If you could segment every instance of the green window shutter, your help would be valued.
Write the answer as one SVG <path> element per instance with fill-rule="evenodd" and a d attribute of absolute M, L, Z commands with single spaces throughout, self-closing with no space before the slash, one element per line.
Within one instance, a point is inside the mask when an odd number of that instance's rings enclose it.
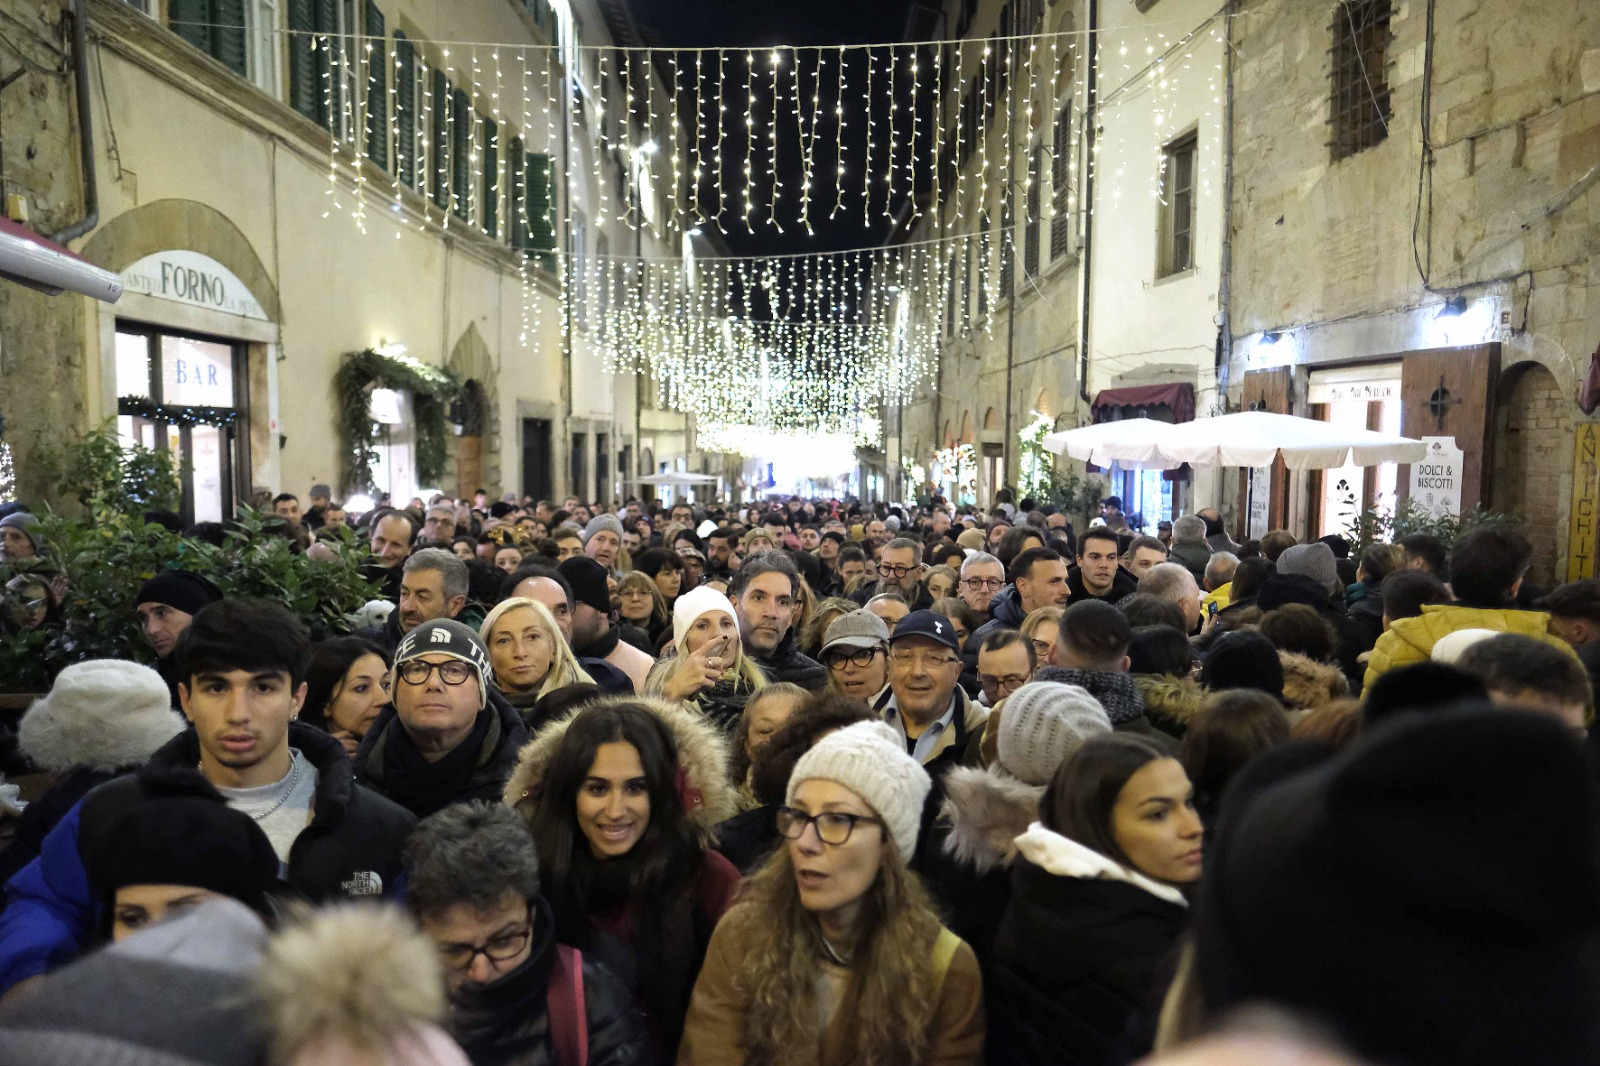
<path fill-rule="evenodd" d="M 396 111 L 397 143 L 395 149 L 397 169 L 401 184 L 408 188 L 416 188 L 416 108 L 415 55 L 414 44 L 398 29 L 394 35 L 396 91 Z"/>
<path fill-rule="evenodd" d="M 245 0 L 212 0 L 210 5 L 211 41 L 210 54 L 241 77 L 248 77 Z"/>
<path fill-rule="evenodd" d="M 366 54 L 366 45 L 371 45 L 368 67 L 368 92 L 366 121 L 367 155 L 369 160 L 385 170 L 389 168 L 389 148 L 390 128 L 388 110 L 388 69 L 385 18 L 373 0 L 367 0 L 365 14 L 367 41 L 363 41 L 360 54 Z"/>
<path fill-rule="evenodd" d="M 344 69 L 345 41 L 337 35 L 336 0 L 315 0 L 316 16 L 316 30 L 323 35 L 318 42 L 316 57 L 318 121 L 331 132 L 338 129 L 343 111 L 345 88 L 343 79 Z"/>
<path fill-rule="evenodd" d="M 510 226 L 510 244 L 516 250 L 526 250 L 528 243 L 528 227 L 525 215 L 526 199 L 524 148 L 522 139 L 513 137 L 509 144 L 507 152 L 507 171 L 509 182 L 507 201 Z"/>
<path fill-rule="evenodd" d="M 211 52 L 209 26 L 211 12 L 208 0 L 169 0 L 167 7 L 169 27 L 189 44 L 207 53 Z"/>
<path fill-rule="evenodd" d="M 470 164 L 469 157 L 472 148 L 473 114 L 468 96 L 465 91 L 456 88 L 450 96 L 451 120 L 451 191 L 454 211 L 459 218 L 465 220 L 470 218 Z"/>
<path fill-rule="evenodd" d="M 443 71 L 435 69 L 431 73 L 431 103 L 429 140 L 430 150 L 428 187 L 430 197 L 437 206 L 446 207 L 448 187 L 446 164 L 449 146 L 447 142 L 448 125 L 447 120 L 450 96 L 449 83 Z"/>
<path fill-rule="evenodd" d="M 500 179 L 498 171 L 498 125 L 493 120 L 484 119 L 484 130 L 482 210 L 483 229 L 490 237 L 499 237 L 499 213 Z"/>
<path fill-rule="evenodd" d="M 526 193 L 528 236 L 528 249 L 542 268 L 553 272 L 555 268 L 556 237 L 554 224 L 555 208 L 551 178 L 551 161 L 548 155 L 529 152 L 526 156 Z"/>
<path fill-rule="evenodd" d="M 306 117 L 315 121 L 320 117 L 321 88 L 313 50 L 313 43 L 315 0 L 287 0 L 288 25 L 290 30 L 289 49 L 289 94 L 291 106 Z"/>

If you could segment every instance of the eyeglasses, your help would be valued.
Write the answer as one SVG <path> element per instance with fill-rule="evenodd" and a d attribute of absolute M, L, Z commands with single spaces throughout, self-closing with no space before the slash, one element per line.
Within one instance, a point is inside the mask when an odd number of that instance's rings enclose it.
<path fill-rule="evenodd" d="M 1054 646 L 1053 642 L 1039 641 L 1041 640 L 1031 640 L 1037 661 L 1042 662 Z"/>
<path fill-rule="evenodd" d="M 787 839 L 796 840 L 802 837 L 808 825 L 814 825 L 819 839 L 825 844 L 838 846 L 846 844 L 858 823 L 882 825 L 881 819 L 842 812 L 825 812 L 814 815 L 789 807 L 780 807 L 776 814 L 776 826 L 780 834 Z"/>
<path fill-rule="evenodd" d="M 832 653 L 825 658 L 825 665 L 832 670 L 842 670 L 847 662 L 859 668 L 865 668 L 871 665 L 874 657 L 882 651 L 881 647 L 863 648 L 853 652 L 840 651 Z"/>
<path fill-rule="evenodd" d="M 1028 679 L 1028 675 L 1017 674 L 1001 676 L 979 674 L 980 685 L 984 688 L 1008 694 L 1023 685 Z"/>
<path fill-rule="evenodd" d="M 483 945 L 469 944 L 438 944 L 440 957 L 448 969 L 458 972 L 469 970 L 479 953 L 485 956 L 492 962 L 506 962 L 516 957 L 529 943 L 533 932 L 531 921 L 518 929 L 492 939 Z"/>
<path fill-rule="evenodd" d="M 900 651 L 891 651 L 888 658 L 898 666 L 908 666 L 921 669 L 936 670 L 949 665 L 961 662 L 959 658 L 947 655 Z"/>
<path fill-rule="evenodd" d="M 974 591 L 980 591 L 987 590 L 994 591 L 1002 587 L 1003 581 L 999 578 L 969 578 L 961 580 L 964 586 Z"/>
<path fill-rule="evenodd" d="M 882 576 L 888 576 L 896 578 L 900 578 L 921 570 L 921 565 L 900 566 L 887 564 L 880 562 L 877 566 L 878 573 Z"/>
<path fill-rule="evenodd" d="M 420 660 L 413 660 L 401 665 L 398 672 L 401 679 L 410 685 L 419 686 L 425 684 L 433 671 L 437 670 L 442 681 L 447 685 L 456 686 L 463 684 L 476 673 L 474 668 L 467 663 L 457 660 L 452 660 L 440 663 L 432 663 Z"/>

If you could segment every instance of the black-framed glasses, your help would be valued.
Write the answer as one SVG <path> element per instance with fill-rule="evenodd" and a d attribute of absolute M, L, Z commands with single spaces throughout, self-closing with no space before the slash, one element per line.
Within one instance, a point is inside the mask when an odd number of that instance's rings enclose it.
<path fill-rule="evenodd" d="M 533 933 L 530 908 L 528 921 L 519 928 L 496 937 L 483 944 L 442 943 L 438 945 L 440 958 L 448 969 L 458 972 L 468 971 L 480 953 L 495 963 L 511 961 L 527 947 Z"/>
<path fill-rule="evenodd" d="M 887 564 L 880 562 L 877 567 L 879 575 L 900 578 L 921 570 L 920 564 L 903 566 Z"/>
<path fill-rule="evenodd" d="M 401 665 L 398 671 L 400 678 L 410 685 L 419 686 L 425 684 L 433 671 L 437 670 L 441 679 L 446 685 L 455 686 L 461 685 L 474 675 L 475 669 L 467 663 L 457 660 L 435 663 L 419 660 L 411 660 Z"/>
<path fill-rule="evenodd" d="M 1017 674 L 1000 676 L 979 674 L 979 683 L 984 689 L 1007 694 L 1013 692 L 1027 682 L 1029 676 L 1025 674 Z"/>
<path fill-rule="evenodd" d="M 825 844 L 836 846 L 846 844 L 858 823 L 883 825 L 879 818 L 843 812 L 824 812 L 814 815 L 789 807 L 779 807 L 776 816 L 776 827 L 783 837 L 793 840 L 800 839 L 808 825 L 814 825 L 820 840 Z"/>
<path fill-rule="evenodd" d="M 865 668 L 871 665 L 873 658 L 883 650 L 880 646 L 849 651 L 838 651 L 831 653 L 825 657 L 825 665 L 831 670 L 841 670 L 847 662 L 859 668 Z"/>
<path fill-rule="evenodd" d="M 999 578 L 974 578 L 962 579 L 962 585 L 974 591 L 981 591 L 985 590 L 996 591 L 1002 587 L 1003 581 Z"/>

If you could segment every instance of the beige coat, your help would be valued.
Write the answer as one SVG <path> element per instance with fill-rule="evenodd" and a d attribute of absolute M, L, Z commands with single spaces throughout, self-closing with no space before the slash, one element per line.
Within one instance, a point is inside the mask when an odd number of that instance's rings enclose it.
<path fill-rule="evenodd" d="M 714 931 L 693 995 L 677 1060 L 678 1066 L 742 1066 L 747 1060 L 741 1042 L 746 1003 L 733 982 L 743 954 L 740 927 L 745 921 L 760 920 L 747 906 L 735 906 Z M 962 942 L 956 951 L 943 980 L 933 1017 L 929 1020 L 930 1052 L 922 1066 L 977 1066 L 982 1060 L 986 1032 L 981 974 L 973 950 Z M 816 1047 L 817 1056 L 808 1061 L 816 1066 L 851 1066 L 855 1061 L 848 1033 L 842 1032 L 837 1013 Z"/>

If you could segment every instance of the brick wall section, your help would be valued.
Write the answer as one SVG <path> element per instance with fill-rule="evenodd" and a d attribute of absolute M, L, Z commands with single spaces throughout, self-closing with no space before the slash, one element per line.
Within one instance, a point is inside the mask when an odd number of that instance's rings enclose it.
<path fill-rule="evenodd" d="M 1496 447 L 1495 479 L 1491 487 L 1490 505 L 1497 510 L 1515 510 L 1525 518 L 1534 553 L 1528 580 L 1549 589 L 1560 582 L 1557 567 L 1559 550 L 1565 539 L 1565 528 L 1559 516 L 1570 495 L 1570 487 L 1560 473 L 1563 458 L 1568 458 L 1572 447 L 1573 422 L 1568 413 L 1572 406 L 1550 371 L 1535 365 L 1521 374 L 1509 396 L 1503 398 Z"/>

